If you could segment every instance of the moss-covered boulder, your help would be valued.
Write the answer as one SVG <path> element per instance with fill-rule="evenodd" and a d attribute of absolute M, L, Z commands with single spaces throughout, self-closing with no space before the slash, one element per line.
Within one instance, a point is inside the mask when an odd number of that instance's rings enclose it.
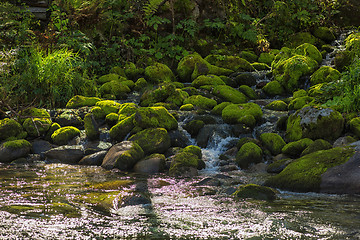
<path fill-rule="evenodd" d="M 218 115 L 220 115 L 221 117 L 223 109 L 227 106 L 233 103 L 227 102 L 223 102 L 217 105 L 211 110 L 211 114 Z"/>
<path fill-rule="evenodd" d="M 52 123 L 50 115 L 45 109 L 31 108 L 28 109 L 20 113 L 22 116 L 27 117 L 22 124 L 29 137 L 36 137 L 43 136 L 46 134 L 50 127 Z"/>
<path fill-rule="evenodd" d="M 268 65 L 264 63 L 254 62 L 256 63 L 252 63 L 251 65 L 255 70 L 260 71 L 271 70 L 271 67 Z"/>
<path fill-rule="evenodd" d="M 277 175 L 270 178 L 266 181 L 265 185 L 282 189 L 299 192 L 320 192 L 321 175 L 329 169 L 333 167 L 344 163 L 348 161 L 350 157 L 354 154 L 354 149 L 350 148 L 345 148 L 339 147 L 328 150 L 324 150 L 315 152 L 304 156 L 296 160 L 291 163 L 281 172 Z"/>
<path fill-rule="evenodd" d="M 173 104 L 179 107 L 182 106 L 183 103 L 185 99 L 189 97 L 189 94 L 186 92 L 180 89 L 175 89 L 174 93 L 171 94 L 165 101 L 165 103 Z"/>
<path fill-rule="evenodd" d="M 99 119 L 103 119 L 109 114 L 114 112 L 111 112 L 107 114 L 106 113 L 102 108 L 98 106 L 93 106 L 95 107 L 92 107 L 90 111 L 94 116 L 96 119 L 101 120 Z"/>
<path fill-rule="evenodd" d="M 20 123 L 19 123 L 13 119 L 7 118 L 0 120 L 0 141 L 3 140 L 5 140 L 9 138 L 22 138 L 26 137 L 26 132 L 24 132 L 24 131 Z"/>
<path fill-rule="evenodd" d="M 166 163 L 165 160 L 165 156 L 162 154 L 153 154 L 151 155 L 146 157 L 135 164 L 134 169 L 135 172 L 149 174 L 154 174 L 159 173 L 164 171 Z"/>
<path fill-rule="evenodd" d="M 229 86 L 223 85 L 219 85 L 221 86 L 216 86 L 213 90 L 213 94 L 222 99 L 228 102 L 235 103 L 233 104 L 245 103 L 248 101 L 248 97 L 246 95 L 239 91 Z"/>
<path fill-rule="evenodd" d="M 222 68 L 215 66 L 212 65 L 202 58 L 199 54 L 195 53 L 186 56 L 180 61 L 177 68 L 177 72 L 179 77 L 182 82 L 190 82 L 198 77 L 198 76 L 203 75 L 211 74 L 218 75 L 227 75 L 233 72 L 232 71 L 232 70 Z"/>
<path fill-rule="evenodd" d="M 332 32 L 330 28 L 326 27 L 318 27 L 314 29 L 313 34 L 316 37 L 328 43 L 329 43 L 333 42 L 336 38 L 333 32 Z"/>
<path fill-rule="evenodd" d="M 353 118 L 350 122 L 349 124 L 350 126 L 350 131 L 354 134 L 355 134 L 356 137 L 360 138 L 360 117 L 355 117 L 357 118 Z"/>
<path fill-rule="evenodd" d="M 266 94 L 272 97 L 278 95 L 283 95 L 285 92 L 285 90 L 283 86 L 278 81 L 274 80 L 266 84 L 262 89 Z"/>
<path fill-rule="evenodd" d="M 238 198 L 243 199 L 249 199 L 247 198 L 258 200 L 272 201 L 276 199 L 276 190 L 273 189 L 269 187 L 257 185 L 255 184 L 246 184 L 248 185 L 243 185 L 239 186 L 235 192 L 232 195 Z"/>
<path fill-rule="evenodd" d="M 285 145 L 282 149 L 282 153 L 286 154 L 288 156 L 295 157 L 299 157 L 304 150 L 311 144 L 313 143 L 313 140 L 312 140 L 308 138 L 304 138 L 297 141 L 291 142 Z"/>
<path fill-rule="evenodd" d="M 338 138 L 341 134 L 343 130 L 344 126 L 344 119 L 340 113 L 330 108 L 305 107 L 295 113 L 290 115 L 287 121 L 286 138 L 290 141 L 296 141 L 302 138 L 321 139 L 334 140 Z"/>
<path fill-rule="evenodd" d="M 309 104 L 314 101 L 314 98 L 309 96 L 305 96 L 297 98 L 291 100 L 288 107 L 289 110 L 298 110 L 304 107 L 304 106 Z"/>
<path fill-rule="evenodd" d="M 309 32 L 300 32 L 290 36 L 288 41 L 285 44 L 285 46 L 291 48 L 295 48 L 304 43 L 308 43 L 313 45 L 317 45 L 319 42 L 319 40 Z"/>
<path fill-rule="evenodd" d="M 119 119 L 119 115 L 115 113 L 111 113 L 107 115 L 106 114 L 105 121 L 108 126 L 109 127 L 113 127 L 117 122 L 118 124 Z"/>
<path fill-rule="evenodd" d="M 249 72 L 243 72 L 241 73 L 236 75 L 234 79 L 237 85 L 237 86 L 246 85 L 252 87 L 250 86 L 255 86 L 257 83 L 257 79 L 255 75 Z"/>
<path fill-rule="evenodd" d="M 135 134 L 129 138 L 129 141 L 132 141 L 138 144 L 143 150 L 145 154 L 156 153 L 163 153 L 169 148 L 171 144 L 169 135 L 166 129 L 164 128 L 150 128 L 143 130 Z"/>
<path fill-rule="evenodd" d="M 292 57 L 285 60 L 282 60 L 275 64 L 273 72 L 276 81 L 278 81 L 287 91 L 292 92 L 298 88 L 300 84 L 300 78 L 303 76 L 312 74 L 316 69 L 318 67 L 318 63 L 310 57 L 300 55 L 296 55 Z"/>
<path fill-rule="evenodd" d="M 128 117 L 129 117 L 134 114 L 138 111 L 139 107 L 137 104 L 133 103 L 123 103 L 122 105 L 121 103 L 119 110 L 117 114 L 118 114 L 118 121 L 120 121 Z"/>
<path fill-rule="evenodd" d="M 101 99 L 96 97 L 87 97 L 79 95 L 76 95 L 69 100 L 66 105 L 66 108 L 79 108 L 87 106 L 89 107 L 93 106 L 99 101 L 101 101 Z"/>
<path fill-rule="evenodd" d="M 99 88 L 99 91 L 102 97 L 105 98 L 113 98 L 108 96 L 115 96 L 116 99 L 124 99 L 128 96 L 126 95 L 131 92 L 131 89 L 126 85 L 121 82 L 117 81 L 113 81 L 105 83 Z"/>
<path fill-rule="evenodd" d="M 245 124 L 246 126 L 253 127 L 255 126 L 256 122 L 260 121 L 262 117 L 263 113 L 260 106 L 254 103 L 247 103 L 243 104 L 231 104 L 225 107 L 222 112 L 222 117 L 224 121 L 225 122 L 231 124 Z"/>
<path fill-rule="evenodd" d="M 131 170 L 137 162 L 141 160 L 144 156 L 144 153 L 142 149 L 137 143 L 129 141 L 124 141 L 122 142 L 117 144 L 111 147 L 110 149 L 104 158 L 101 166 L 106 169 L 110 169 L 117 168 L 121 170 Z"/>
<path fill-rule="evenodd" d="M 311 86 L 322 83 L 335 82 L 340 79 L 341 75 L 341 73 L 337 70 L 329 66 L 323 66 L 321 67 L 311 75 L 310 82 Z"/>
<path fill-rule="evenodd" d="M 233 70 L 238 72 L 245 71 L 245 72 L 254 70 L 254 68 L 248 61 L 243 58 L 236 56 L 217 55 L 211 54 L 213 55 L 209 55 L 204 59 L 211 64 L 219 67 Z"/>
<path fill-rule="evenodd" d="M 327 150 L 332 148 L 332 146 L 328 141 L 321 139 L 317 139 L 311 143 L 305 148 L 301 154 L 301 156 L 302 156 L 318 151 L 323 150 Z"/>
<path fill-rule="evenodd" d="M 145 68 L 145 76 L 148 81 L 155 84 L 165 82 L 171 82 L 175 80 L 175 76 L 169 67 L 164 64 L 160 63 L 156 63 L 153 65 L 149 66 Z"/>
<path fill-rule="evenodd" d="M 57 145 L 65 145 L 71 140 L 77 136 L 81 135 L 80 134 L 80 130 L 75 127 L 69 126 L 65 127 L 63 127 L 59 129 L 56 130 L 51 136 L 52 141 Z"/>
<path fill-rule="evenodd" d="M 260 54 L 258 60 L 258 62 L 268 64 L 266 65 L 271 66 L 271 64 L 273 61 L 275 57 L 275 54 L 264 52 Z"/>
<path fill-rule="evenodd" d="M 190 152 L 186 151 L 181 151 L 171 158 L 172 159 L 169 171 L 169 175 L 172 176 L 176 176 L 189 177 L 196 176 L 198 173 L 198 169 L 199 163 L 201 160 L 198 156 Z"/>
<path fill-rule="evenodd" d="M 288 158 L 280 158 L 282 159 L 277 159 L 273 162 L 269 164 L 266 168 L 266 171 L 269 173 L 275 173 L 277 174 L 284 170 L 294 159 Z"/>
<path fill-rule="evenodd" d="M 109 132 L 110 138 L 114 141 L 119 142 L 124 140 L 126 136 L 130 133 L 135 126 L 133 122 L 134 122 L 134 115 L 131 116 L 126 118 L 120 121 L 112 127 L 111 128 Z"/>
<path fill-rule="evenodd" d="M 51 141 L 51 137 L 53 133 L 57 130 L 61 128 L 61 126 L 57 123 L 53 123 L 50 127 L 45 137 L 46 142 L 47 141 Z"/>
<path fill-rule="evenodd" d="M 58 116 L 55 117 L 55 121 L 61 125 L 62 126 L 74 126 L 79 127 L 83 125 L 83 121 L 80 115 L 81 112 L 75 109 L 66 109 L 65 111 L 59 112 Z"/>
<path fill-rule="evenodd" d="M 242 85 L 239 87 L 239 91 L 243 93 L 248 99 L 254 100 L 259 98 L 256 92 L 250 87 L 246 85 Z"/>
<path fill-rule="evenodd" d="M 176 89 L 176 88 L 175 84 L 169 83 L 165 83 L 158 86 L 158 87 L 154 89 L 150 89 L 146 91 L 141 95 L 140 102 L 140 106 L 144 106 L 145 107 L 150 106 L 158 102 L 163 102 L 168 98 L 175 93 Z"/>
<path fill-rule="evenodd" d="M 239 167 L 243 169 L 246 169 L 252 164 L 261 162 L 263 158 L 263 152 L 262 150 L 259 146 L 252 142 L 247 142 L 240 148 L 236 155 L 236 162 Z"/>
<path fill-rule="evenodd" d="M 198 88 L 202 86 L 209 85 L 215 86 L 220 85 L 225 85 L 224 81 L 219 77 L 214 75 L 202 75 L 198 77 L 192 82 L 191 86 Z"/>
<path fill-rule="evenodd" d="M 29 142 L 23 139 L 19 139 L 19 140 L 6 141 L 0 145 L 0 162 L 3 162 L 8 163 L 14 160 L 24 157 L 26 157 L 31 151 L 32 146 Z"/>
<path fill-rule="evenodd" d="M 205 123 L 201 120 L 193 120 L 185 124 L 183 128 L 193 137 L 196 137 L 200 130 L 204 127 Z"/>
<path fill-rule="evenodd" d="M 104 100 L 96 103 L 96 106 L 98 106 L 103 110 L 103 114 L 102 118 L 105 118 L 105 116 L 111 113 L 118 113 L 119 110 L 121 106 L 121 104 L 111 100 Z M 97 115 L 97 114 L 92 111 L 93 114 Z M 97 109 L 96 111 L 98 111 Z"/>
<path fill-rule="evenodd" d="M 142 91 L 148 84 L 148 83 L 145 78 L 139 78 L 135 83 L 134 90 L 138 91 Z"/>
<path fill-rule="evenodd" d="M 295 54 L 309 57 L 314 60 L 319 64 L 322 62 L 322 55 L 318 49 L 313 45 L 309 43 L 304 43 L 296 48 L 294 52 Z"/>
<path fill-rule="evenodd" d="M 281 136 L 275 133 L 264 133 L 260 135 L 260 139 L 262 143 L 273 155 L 277 155 L 281 153 L 282 152 L 282 148 L 286 145 L 285 141 L 283 140 Z"/>
<path fill-rule="evenodd" d="M 137 80 L 140 76 L 144 74 L 144 69 L 136 66 L 134 63 L 130 62 L 129 62 L 127 63 L 126 63 L 124 68 L 125 74 L 127 78 L 133 80 Z"/>
<path fill-rule="evenodd" d="M 101 85 L 108 82 L 114 81 L 118 81 L 118 80 L 120 76 L 118 74 L 114 73 L 110 73 L 110 74 L 103 75 L 97 79 L 96 80 L 97 83 Z"/>
<path fill-rule="evenodd" d="M 272 110 L 279 111 L 286 111 L 288 110 L 288 106 L 284 101 L 280 100 L 276 100 L 266 105 L 265 108 Z"/>
<path fill-rule="evenodd" d="M 96 140 L 98 139 L 100 134 L 99 129 L 98 123 L 97 123 L 95 118 L 92 113 L 89 113 L 85 115 L 84 119 L 84 123 L 85 133 L 86 135 L 89 140 Z"/>
<path fill-rule="evenodd" d="M 247 51 L 242 51 L 240 54 L 241 57 L 251 63 L 256 62 L 258 60 L 258 56 L 252 51 L 246 50 Z"/>
<path fill-rule="evenodd" d="M 166 108 L 162 107 L 149 107 L 145 108 L 141 108 L 135 113 L 134 120 L 134 125 L 143 129 L 150 128 L 164 128 L 168 130 L 173 130 L 177 129 L 178 125 L 177 121 L 174 117 L 174 116 L 170 114 Z"/>
<path fill-rule="evenodd" d="M 196 107 L 207 110 L 210 110 L 214 108 L 217 104 L 217 103 L 215 100 L 205 97 L 201 95 L 193 95 L 186 99 L 185 99 L 183 103 L 186 104 L 192 104 Z"/>

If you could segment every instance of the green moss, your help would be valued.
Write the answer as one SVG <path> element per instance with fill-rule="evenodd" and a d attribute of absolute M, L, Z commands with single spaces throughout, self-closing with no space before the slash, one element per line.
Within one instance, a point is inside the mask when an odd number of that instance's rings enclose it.
<path fill-rule="evenodd" d="M 197 107 L 200 108 L 208 110 L 210 110 L 216 106 L 217 104 L 217 102 L 215 100 L 211 99 L 208 98 L 200 95 L 193 95 L 186 99 L 185 99 L 183 103 L 186 104 L 192 104 Z"/>
<path fill-rule="evenodd" d="M 299 32 L 301 33 L 297 33 L 289 37 L 289 41 L 285 43 L 286 46 L 291 48 L 295 48 L 304 43 L 309 43 L 313 45 L 318 45 L 316 44 L 320 41 L 310 33 L 308 32 Z"/>
<path fill-rule="evenodd" d="M 20 140 L 7 141 L 3 143 L 3 147 L 14 149 L 25 148 L 29 148 L 29 150 L 32 146 L 31 143 L 30 143 L 26 140 L 22 139 L 18 139 Z"/>
<path fill-rule="evenodd" d="M 131 132 L 134 127 L 134 123 L 133 123 L 135 116 L 135 114 L 131 116 L 124 119 L 120 121 L 111 128 L 109 133 L 111 139 L 117 142 L 123 141 L 126 136 Z"/>
<path fill-rule="evenodd" d="M 121 84 L 126 86 L 131 90 L 133 90 L 135 87 L 135 83 L 131 80 L 124 79 L 126 80 L 122 81 L 121 80 Z"/>
<path fill-rule="evenodd" d="M 327 141 L 322 139 L 318 139 L 309 144 L 307 148 L 301 153 L 301 157 L 302 156 L 318 151 L 323 150 L 327 150 L 332 148 L 332 145 Z"/>
<path fill-rule="evenodd" d="M 240 55 L 242 58 L 247 60 L 247 61 L 252 63 L 257 61 L 258 59 L 258 57 L 254 52 L 250 51 L 242 51 L 240 54 Z"/>
<path fill-rule="evenodd" d="M 257 144 L 255 145 L 259 145 L 259 141 L 253 138 L 248 137 L 244 137 L 240 139 L 239 140 L 236 145 L 236 148 L 239 149 L 246 143 L 251 142 Z"/>
<path fill-rule="evenodd" d="M 199 132 L 204 126 L 205 125 L 204 121 L 200 120 L 193 120 L 185 124 L 184 128 L 192 137 L 196 137 Z"/>
<path fill-rule="evenodd" d="M 136 112 L 134 120 L 134 125 L 140 127 L 144 129 L 149 128 L 164 128 L 168 130 L 173 130 L 177 129 L 178 125 L 176 120 L 173 115 L 171 115 L 168 111 L 168 110 L 163 107 L 148 107 L 146 108 L 141 108 Z"/>
<path fill-rule="evenodd" d="M 148 84 L 148 82 L 144 79 L 146 78 L 139 78 L 135 83 L 134 90 L 138 91 L 142 91 Z"/>
<path fill-rule="evenodd" d="M 96 103 L 96 106 L 99 106 L 104 112 L 104 116 L 101 118 L 103 118 L 107 115 L 111 113 L 118 113 L 119 110 L 121 106 L 121 104 L 111 100 L 104 100 Z M 98 117 L 96 113 L 92 112 L 93 113 L 94 113 L 96 117 Z M 93 109 L 94 111 L 98 111 L 99 110 L 94 110 L 94 107 Z"/>
<path fill-rule="evenodd" d="M 190 168 L 194 168 L 197 169 L 200 160 L 197 155 L 193 154 L 189 152 L 179 152 L 174 156 L 170 166 L 169 173 L 170 176 L 180 176 L 186 174 L 186 173 Z"/>
<path fill-rule="evenodd" d="M 316 37 L 328 43 L 329 43 L 333 42 L 336 38 L 331 30 L 327 27 L 318 27 L 314 30 L 313 35 Z"/>
<path fill-rule="evenodd" d="M 113 73 L 114 73 L 120 76 L 121 77 L 126 77 L 125 70 L 125 69 L 119 66 L 115 66 L 111 68 L 110 72 Z"/>
<path fill-rule="evenodd" d="M 132 80 L 136 80 L 137 79 L 144 73 L 144 69 L 140 68 L 137 67 L 134 63 L 130 62 L 129 62 L 125 64 L 125 73 L 127 78 Z"/>
<path fill-rule="evenodd" d="M 335 82 L 340 79 L 341 75 L 341 73 L 337 70 L 329 66 L 323 66 L 320 68 L 315 72 L 311 75 L 310 82 L 311 86 L 322 83 Z"/>
<path fill-rule="evenodd" d="M 305 96 L 307 96 L 307 92 L 303 89 L 302 89 L 295 91 L 293 94 L 293 98 L 307 97 Z"/>
<path fill-rule="evenodd" d="M 279 173 L 283 170 L 284 170 L 286 166 L 290 164 L 290 163 L 295 160 L 290 158 L 284 158 L 286 159 L 282 159 L 276 160 L 270 164 L 266 167 L 266 171 L 269 173 Z"/>
<path fill-rule="evenodd" d="M 115 180 L 103 182 L 95 184 L 90 185 L 89 187 L 95 190 L 116 190 L 121 189 L 127 187 L 128 187 L 134 183 L 134 181 L 126 179 L 127 180 Z"/>
<path fill-rule="evenodd" d="M 320 64 L 322 61 L 322 55 L 318 49 L 313 45 L 309 43 L 304 43 L 296 48 L 294 53 L 300 55 L 309 57 L 314 60 L 318 63 Z"/>
<path fill-rule="evenodd" d="M 176 86 L 174 84 L 170 83 L 164 83 L 166 84 L 161 84 L 158 88 L 145 91 L 142 95 L 140 99 L 140 106 L 144 106 L 144 107 L 153 105 L 154 104 L 158 102 L 163 102 L 173 94 L 174 94 L 176 90 Z"/>
<path fill-rule="evenodd" d="M 50 127 L 47 133 L 45 138 L 47 141 L 51 141 L 51 137 L 53 133 L 57 130 L 61 128 L 61 126 L 57 123 L 53 123 Z"/>
<path fill-rule="evenodd" d="M 123 119 L 120 118 L 122 118 L 128 117 L 134 114 L 138 111 L 139 107 L 137 104 L 133 103 L 123 103 L 122 105 L 121 103 L 118 113 L 119 117 L 119 121 Z"/>
<path fill-rule="evenodd" d="M 205 85 L 210 85 L 214 86 L 221 85 L 225 85 L 224 81 L 219 77 L 214 75 L 201 75 L 194 80 L 191 85 L 192 86 L 196 88 L 198 88 Z"/>
<path fill-rule="evenodd" d="M 271 201 L 276 199 L 276 194 L 277 192 L 273 189 L 269 187 L 261 186 L 254 184 L 249 184 L 245 185 L 242 185 L 238 187 L 238 188 L 232 195 L 242 199 L 246 199 L 249 198 L 257 200 L 262 200 Z"/>
<path fill-rule="evenodd" d="M 232 104 L 225 107 L 222 112 L 222 117 L 224 121 L 225 122 L 231 124 L 243 123 L 248 126 L 250 127 L 254 127 L 254 124 L 248 125 L 243 121 L 245 121 L 244 117 L 250 116 L 253 117 L 256 122 L 260 120 L 261 119 L 263 114 L 260 106 L 254 103 L 246 103 L 244 104 Z"/>
<path fill-rule="evenodd" d="M 223 85 L 219 86 L 216 86 L 213 90 L 213 94 L 219 97 L 228 102 L 234 103 L 235 104 L 244 103 L 248 101 L 248 98 L 241 92 L 229 86 Z"/>
<path fill-rule="evenodd" d="M 100 77 L 96 80 L 97 83 L 102 85 L 102 84 L 113 81 L 118 81 L 119 77 L 119 75 L 114 73 L 109 73 L 111 74 L 107 74 Z"/>
<path fill-rule="evenodd" d="M 159 63 L 155 63 L 154 65 L 146 67 L 145 70 L 145 76 L 148 81 L 152 83 L 171 82 L 175 80 L 175 76 L 169 67 L 163 64 Z"/>
<path fill-rule="evenodd" d="M 118 124 L 119 116 L 119 115 L 115 113 L 111 113 L 107 115 L 106 114 L 105 120 L 106 124 L 110 127 L 113 127 L 117 122 Z M 126 117 L 124 116 L 121 120 L 125 119 Z"/>
<path fill-rule="evenodd" d="M 260 135 L 260 139 L 263 144 L 273 155 L 277 155 L 281 153 L 282 152 L 282 148 L 286 145 L 285 141 L 283 140 L 281 136 L 275 133 L 264 133 Z"/>
<path fill-rule="evenodd" d="M 143 150 L 145 154 L 156 153 L 162 153 L 166 151 L 170 146 L 171 145 L 170 140 L 170 138 L 166 129 L 164 128 L 149 128 L 144 130 L 137 133 L 129 138 L 129 141 L 133 141 L 139 145 Z"/>
<path fill-rule="evenodd" d="M 84 123 L 85 133 L 88 139 L 91 140 L 96 140 L 98 139 L 100 134 L 99 130 L 98 125 L 95 118 L 92 113 L 89 113 L 85 115 L 84 119 Z"/>
<path fill-rule="evenodd" d="M 194 71 L 195 67 L 195 66 L 197 63 L 201 63 L 206 64 L 206 62 L 199 54 L 195 53 L 196 54 L 191 54 L 184 57 L 179 63 L 177 68 L 177 72 L 181 81 L 184 82 L 191 82 L 191 76 Z"/>
<path fill-rule="evenodd" d="M 282 152 L 283 153 L 289 156 L 296 157 L 300 156 L 301 153 L 314 141 L 308 138 L 304 138 L 297 141 L 291 142 L 287 144 L 283 147 Z"/>
<path fill-rule="evenodd" d="M 66 126 L 68 127 L 63 127 L 59 129 L 56 130 L 51 136 L 52 141 L 56 144 L 59 145 L 65 145 L 71 140 L 75 137 L 80 135 L 80 130 L 76 128 L 71 126 Z"/>
<path fill-rule="evenodd" d="M 258 96 L 256 92 L 250 87 L 246 85 L 242 85 L 239 87 L 239 91 L 241 92 L 247 97 L 252 100 L 257 99 L 258 99 Z"/>
<path fill-rule="evenodd" d="M 343 148 L 339 147 L 328 150 L 318 151 L 304 156 L 298 159 L 291 163 L 279 174 L 268 179 L 265 184 L 269 186 L 275 187 L 292 191 L 307 192 L 319 192 L 320 188 L 321 179 L 321 175 L 326 172 L 330 168 L 342 164 L 348 161 L 350 157 L 354 154 L 354 150 L 350 148 Z"/>
<path fill-rule="evenodd" d="M 268 64 L 266 65 L 271 66 L 272 63 L 275 58 L 275 55 L 274 54 L 263 52 L 265 53 L 261 53 L 258 59 L 258 62 Z"/>
<path fill-rule="evenodd" d="M 131 89 L 126 85 L 121 82 L 117 81 L 113 81 L 105 83 L 100 87 L 99 91 L 102 97 L 106 97 L 108 95 L 113 95 L 117 98 L 115 99 L 122 99 L 126 98 L 128 93 L 131 92 Z"/>
<path fill-rule="evenodd" d="M 101 100 L 100 98 L 94 97 L 86 97 L 78 95 L 76 95 L 70 99 L 66 105 L 66 108 L 78 108 L 86 106 L 90 106 L 88 107 L 94 106 L 97 102 Z"/>
<path fill-rule="evenodd" d="M 24 120 L 23 126 L 24 128 L 30 137 L 36 137 L 41 136 L 46 134 L 50 127 L 52 123 L 53 122 L 49 119 L 51 118 L 28 118 Z"/>
<path fill-rule="evenodd" d="M 254 143 L 252 142 L 247 142 L 241 147 L 236 155 L 236 162 L 239 167 L 243 169 L 247 169 L 252 163 L 259 163 L 261 162 L 263 157 L 263 153 L 260 147 Z"/>
<path fill-rule="evenodd" d="M 15 138 L 23 133 L 23 129 L 21 125 L 16 121 L 12 119 L 6 118 L 1 120 L 0 121 L 0 140 L 4 140 L 9 138 L 11 137 L 15 137 Z"/>
<path fill-rule="evenodd" d="M 186 147 L 179 152 L 186 152 L 191 153 L 195 155 L 200 159 L 202 158 L 202 152 L 200 147 L 192 145 L 190 145 Z"/>
<path fill-rule="evenodd" d="M 228 69 L 219 67 L 212 65 L 206 61 L 204 60 L 206 62 L 202 63 L 197 63 L 191 76 L 192 81 L 193 80 L 197 78 L 198 76 L 203 75 L 219 75 L 217 76 L 224 75 L 228 75 L 234 72 L 233 71 L 233 70 Z"/>
<path fill-rule="evenodd" d="M 265 108 L 272 110 L 279 111 L 286 111 L 288 110 L 288 106 L 284 101 L 280 100 L 276 100 L 266 105 Z"/>
<path fill-rule="evenodd" d="M 185 104 L 181 106 L 180 109 L 182 111 L 190 111 L 194 110 L 194 105 L 192 104 Z"/>
<path fill-rule="evenodd" d="M 166 104 L 167 103 L 173 104 L 179 107 L 183 104 L 184 100 L 189 97 L 189 94 L 187 92 L 183 91 L 180 89 L 176 89 L 174 93 L 165 100 Z"/>
<path fill-rule="evenodd" d="M 98 119 L 103 119 L 109 114 L 106 114 L 106 113 L 101 107 L 97 106 L 93 107 L 92 106 L 91 112 L 97 120 Z"/>
<path fill-rule="evenodd" d="M 254 62 L 256 63 L 252 63 L 251 65 L 254 69 L 258 71 L 271 70 L 271 67 L 268 65 L 264 63 Z"/>
<path fill-rule="evenodd" d="M 237 56 L 216 55 L 209 55 L 204 59 L 209 63 L 218 67 L 229 69 L 235 71 L 253 71 L 254 69 L 250 63 L 246 60 Z"/>
<path fill-rule="evenodd" d="M 313 97 L 306 96 L 302 97 L 296 98 L 290 101 L 289 106 L 288 105 L 289 110 L 298 110 L 302 108 L 310 103 L 314 101 L 314 99 Z"/>
<path fill-rule="evenodd" d="M 262 89 L 266 94 L 270 96 L 283 95 L 285 93 L 285 89 L 284 88 L 278 81 L 274 80 L 266 84 Z"/>
<path fill-rule="evenodd" d="M 227 102 L 223 102 L 217 105 L 211 110 L 211 114 L 218 115 L 220 115 L 221 117 L 223 109 L 227 106 L 233 103 Z"/>
<path fill-rule="evenodd" d="M 356 135 L 356 137 L 360 138 L 360 117 L 355 117 L 357 118 L 353 118 L 350 122 L 349 125 L 350 123 L 350 131 Z"/>

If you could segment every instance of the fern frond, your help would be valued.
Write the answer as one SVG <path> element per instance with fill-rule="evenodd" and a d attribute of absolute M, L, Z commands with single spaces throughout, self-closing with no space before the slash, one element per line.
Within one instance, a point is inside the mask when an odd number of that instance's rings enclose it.
<path fill-rule="evenodd" d="M 143 9 L 143 10 L 145 14 L 145 16 L 150 16 L 156 12 L 161 4 L 166 1 L 162 0 L 149 0 L 148 2 L 144 4 Z"/>

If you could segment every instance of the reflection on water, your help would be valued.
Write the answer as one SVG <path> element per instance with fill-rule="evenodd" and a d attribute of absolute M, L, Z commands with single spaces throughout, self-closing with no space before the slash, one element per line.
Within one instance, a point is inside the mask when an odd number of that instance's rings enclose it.
<path fill-rule="evenodd" d="M 248 200 L 235 200 L 230 196 L 220 193 L 231 184 L 224 182 L 222 187 L 198 186 L 193 184 L 207 176 L 201 176 L 197 179 L 179 179 L 169 178 L 163 175 L 148 177 L 128 174 L 115 171 L 107 171 L 99 167 L 72 166 L 59 164 L 15 167 L 0 165 L 0 239 L 202 239 L 360 239 L 360 199 L 356 197 L 320 194 L 302 194 L 287 192 L 280 192 L 278 200 L 271 202 Z"/>

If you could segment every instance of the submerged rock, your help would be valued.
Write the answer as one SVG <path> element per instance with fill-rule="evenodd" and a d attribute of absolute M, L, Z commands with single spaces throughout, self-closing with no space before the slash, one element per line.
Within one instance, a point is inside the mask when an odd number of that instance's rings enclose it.
<path fill-rule="evenodd" d="M 257 200 L 262 200 L 271 201 L 276 199 L 276 194 L 277 192 L 273 189 L 269 187 L 256 185 L 257 184 L 249 184 L 245 185 L 242 185 L 238 187 L 238 188 L 232 195 L 239 198 L 244 199 L 249 198 Z"/>

